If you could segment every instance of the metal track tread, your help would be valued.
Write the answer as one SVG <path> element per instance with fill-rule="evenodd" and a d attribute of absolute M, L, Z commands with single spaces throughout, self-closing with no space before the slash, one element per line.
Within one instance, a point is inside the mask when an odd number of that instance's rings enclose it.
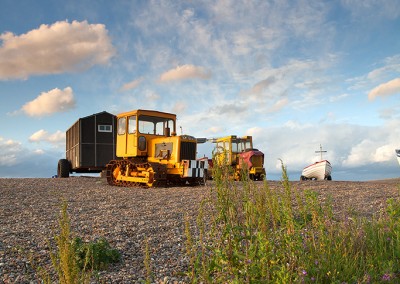
<path fill-rule="evenodd" d="M 113 186 L 128 187 L 139 187 L 144 188 L 155 187 L 159 187 L 166 186 L 167 182 L 167 178 L 166 165 L 162 165 L 157 163 L 146 163 L 148 162 L 137 163 L 133 160 L 112 160 L 106 167 L 106 177 L 108 184 Z M 125 171 L 128 166 L 132 169 L 143 169 L 150 170 L 154 175 L 154 181 L 149 186 L 149 183 L 138 182 L 134 182 L 125 180 L 117 180 L 114 176 L 114 172 L 118 167 L 121 172 Z"/>

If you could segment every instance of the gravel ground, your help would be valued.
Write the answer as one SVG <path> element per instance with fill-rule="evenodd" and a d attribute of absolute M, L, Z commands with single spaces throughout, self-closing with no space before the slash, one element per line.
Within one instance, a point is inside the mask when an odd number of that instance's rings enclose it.
<path fill-rule="evenodd" d="M 0 283 L 38 283 L 38 278 L 32 262 L 46 269 L 50 267 L 48 240 L 57 233 L 58 226 L 57 222 L 63 200 L 67 201 L 73 234 L 87 241 L 92 241 L 104 236 L 112 247 L 118 249 L 122 254 L 122 262 L 112 266 L 106 271 L 100 272 L 100 283 L 135 283 L 145 280 L 145 270 L 143 262 L 144 239 L 149 239 L 152 268 L 156 283 L 184 283 L 188 281 L 182 273 L 186 270 L 184 223 L 185 214 L 194 221 L 197 216 L 197 210 L 201 200 L 208 192 L 210 187 L 182 187 L 145 189 L 139 188 L 122 188 L 109 186 L 103 178 L 74 177 L 67 179 L 0 179 Z M 387 198 L 398 196 L 400 178 L 387 180 L 363 182 L 313 181 L 292 182 L 292 187 L 296 190 L 311 189 L 320 193 L 321 201 L 332 196 L 335 213 L 339 215 L 351 210 L 367 217 L 378 212 L 385 206 Z M 280 182 L 269 181 L 270 188 L 280 186 Z"/>

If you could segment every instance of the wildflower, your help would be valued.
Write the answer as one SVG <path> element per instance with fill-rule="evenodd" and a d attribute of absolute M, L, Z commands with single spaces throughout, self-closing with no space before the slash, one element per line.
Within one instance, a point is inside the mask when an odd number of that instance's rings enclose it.
<path fill-rule="evenodd" d="M 306 270 L 302 270 L 302 275 L 305 275 L 303 276 L 307 275 L 307 271 Z"/>
<path fill-rule="evenodd" d="M 385 273 L 382 277 L 382 281 L 390 281 L 391 279 L 391 274 Z"/>
<path fill-rule="evenodd" d="M 371 283 L 371 276 L 369 274 L 365 274 L 363 278 L 363 279 L 362 283 L 366 283 L 367 284 Z"/>

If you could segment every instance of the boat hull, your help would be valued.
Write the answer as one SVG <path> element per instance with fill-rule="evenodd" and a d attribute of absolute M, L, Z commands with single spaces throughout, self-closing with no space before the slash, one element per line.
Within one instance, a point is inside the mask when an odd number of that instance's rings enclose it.
<path fill-rule="evenodd" d="M 326 160 L 322 160 L 322 161 L 317 162 L 308 166 L 303 169 L 301 177 L 301 180 L 310 180 L 308 179 L 317 180 L 332 180 L 331 176 L 332 168 L 330 162 Z"/>

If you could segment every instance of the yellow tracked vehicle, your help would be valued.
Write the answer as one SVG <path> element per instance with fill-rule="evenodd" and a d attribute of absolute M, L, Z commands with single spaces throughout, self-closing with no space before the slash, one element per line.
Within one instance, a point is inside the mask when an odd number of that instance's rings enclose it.
<path fill-rule="evenodd" d="M 200 184 L 204 183 L 206 178 L 208 165 L 207 161 L 196 160 L 197 143 L 194 137 L 187 135 L 182 135 L 178 136 L 176 133 L 176 115 L 174 114 L 150 110 L 141 110 L 140 109 L 117 115 L 116 152 L 117 159 L 110 161 L 106 167 L 106 174 L 107 180 L 110 185 L 126 186 L 144 186 L 148 187 L 171 184 Z"/>

